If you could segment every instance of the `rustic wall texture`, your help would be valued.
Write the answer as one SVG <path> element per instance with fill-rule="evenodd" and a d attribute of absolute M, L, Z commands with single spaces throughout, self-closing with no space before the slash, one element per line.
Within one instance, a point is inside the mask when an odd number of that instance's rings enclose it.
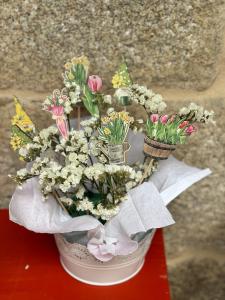
<path fill-rule="evenodd" d="M 193 0 L 189 1 L 161 0 L 122 0 L 104 1 L 100 0 L 82 1 L 63 0 L 53 1 L 45 0 L 39 1 L 35 0 L 15 1 L 2 1 L 0 26 L 1 36 L 1 88 L 15 87 L 40 91 L 51 89 L 60 84 L 60 75 L 65 61 L 72 56 L 84 52 L 92 59 L 94 65 L 99 66 L 94 70 L 101 71 L 106 79 L 115 68 L 122 56 L 127 58 L 135 79 L 140 79 L 147 83 L 156 83 L 165 86 L 193 87 L 197 89 L 203 89 L 209 86 L 215 78 L 218 70 L 218 58 L 221 46 L 223 22 L 222 18 L 224 9 L 223 0 Z"/>
<path fill-rule="evenodd" d="M 151 87 L 162 94 L 172 109 L 189 101 L 196 101 L 216 111 L 217 126 L 202 130 L 191 139 L 188 147 L 179 147 L 175 155 L 187 163 L 201 167 L 211 167 L 213 174 L 184 193 L 169 206 L 177 224 L 165 230 L 166 249 L 170 283 L 173 300 L 225 299 L 224 278 L 225 260 L 224 256 L 225 244 L 224 234 L 225 226 L 224 214 L 225 208 L 225 187 L 224 183 L 225 155 L 225 122 L 224 118 L 225 104 L 225 59 L 224 42 L 225 4 L 224 0 L 193 0 L 187 1 L 163 0 L 109 1 L 97 0 L 93 1 L 47 0 L 37 1 L 33 0 L 9 1 L 0 0 L 0 33 L 1 39 L 0 64 L 0 109 L 1 113 L 0 134 L 1 145 L 0 150 L 0 178 L 1 194 L 0 207 L 7 207 L 14 185 L 6 174 L 13 173 L 20 164 L 8 145 L 10 116 L 13 112 L 12 96 L 16 94 L 21 98 L 35 121 L 41 126 L 47 125 L 52 120 L 39 110 L 42 101 L 53 89 L 61 86 L 61 74 L 66 60 L 82 53 L 88 55 L 92 63 L 92 70 L 102 76 L 105 82 L 109 81 L 113 72 L 123 56 L 126 58 L 134 79 Z"/>

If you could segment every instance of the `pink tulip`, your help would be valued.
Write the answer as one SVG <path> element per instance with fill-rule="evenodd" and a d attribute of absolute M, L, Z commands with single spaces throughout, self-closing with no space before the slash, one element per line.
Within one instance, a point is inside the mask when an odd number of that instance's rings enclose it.
<path fill-rule="evenodd" d="M 154 123 L 158 122 L 159 118 L 159 115 L 157 114 L 153 114 L 150 116 L 150 121 L 151 119 L 152 123 Z"/>
<path fill-rule="evenodd" d="M 187 135 L 191 135 L 192 133 L 197 131 L 197 128 L 195 126 L 191 125 L 187 127 L 185 131 Z"/>
<path fill-rule="evenodd" d="M 172 115 L 169 120 L 169 123 L 173 123 L 176 117 L 176 115 Z"/>
<path fill-rule="evenodd" d="M 183 121 L 179 126 L 180 130 L 181 129 L 187 126 L 189 123 L 188 121 Z"/>
<path fill-rule="evenodd" d="M 95 93 L 96 92 L 100 91 L 100 90 L 102 87 L 102 80 L 99 76 L 95 75 L 91 75 L 93 76 L 89 76 L 88 81 L 88 85 L 91 91 Z"/>
<path fill-rule="evenodd" d="M 160 117 L 160 120 L 162 124 L 166 124 L 168 120 L 168 115 L 164 115 Z"/>

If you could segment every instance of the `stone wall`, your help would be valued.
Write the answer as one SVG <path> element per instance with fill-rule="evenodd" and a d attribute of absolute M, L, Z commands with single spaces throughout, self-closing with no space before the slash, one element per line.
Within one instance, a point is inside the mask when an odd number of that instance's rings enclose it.
<path fill-rule="evenodd" d="M 46 114 L 40 111 L 41 102 L 53 89 L 61 86 L 61 74 L 66 60 L 83 52 L 88 55 L 92 63 L 92 70 L 104 77 L 104 82 L 108 81 L 123 56 L 127 59 L 134 79 L 141 83 L 145 83 L 164 96 L 171 108 L 192 101 L 203 104 L 216 112 L 217 126 L 202 130 L 192 138 L 187 147 L 177 147 L 176 156 L 188 163 L 200 167 L 210 167 L 214 173 L 185 192 L 169 206 L 177 224 L 164 230 L 165 236 L 168 268 L 173 300 L 217 299 L 221 300 L 225 298 L 225 291 L 223 285 L 225 259 L 223 254 L 225 249 L 224 231 L 225 189 L 224 181 L 225 155 L 225 122 L 224 118 L 225 104 L 225 84 L 224 23 L 224 1 L 217 0 L 165 1 L 159 0 L 147 1 L 89 1 L 87 6 L 86 1 L 59 0 L 55 1 L 16 1 L 1 1 L 0 20 L 1 46 L 0 58 L 1 62 L 0 83 L 0 108 L 1 114 L 0 137 L 1 142 L 0 153 L 0 184 L 2 188 L 0 207 L 7 207 L 14 185 L 6 174 L 13 173 L 21 164 L 8 145 L 10 122 L 10 116 L 13 112 L 12 96 L 15 94 L 22 99 L 35 122 L 41 127 L 48 125 L 51 121 Z"/>
<path fill-rule="evenodd" d="M 1 63 L 0 88 L 8 88 L 12 87 L 40 91 L 50 90 L 60 85 L 62 67 L 68 58 L 83 52 L 89 56 L 93 63 L 95 72 L 101 73 L 107 80 L 123 56 L 127 59 L 135 79 L 139 79 L 143 82 L 166 86 L 192 87 L 198 89 L 203 89 L 209 86 L 215 79 L 218 71 L 218 60 L 220 52 L 223 28 L 223 22 L 224 0 L 193 0 L 189 1 L 161 0 L 107 0 L 83 1 L 63 0 L 53 1 L 45 0 L 39 1 L 35 0 L 15 1 L 2 1 L 0 25 L 1 39 L 1 52 L 0 57 Z"/>

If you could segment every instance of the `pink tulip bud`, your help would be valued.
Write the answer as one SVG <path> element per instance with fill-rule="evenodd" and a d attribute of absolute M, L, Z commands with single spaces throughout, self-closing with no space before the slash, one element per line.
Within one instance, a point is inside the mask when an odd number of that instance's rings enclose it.
<path fill-rule="evenodd" d="M 102 87 L 102 79 L 100 77 L 96 75 L 91 75 L 93 76 L 89 76 L 88 81 L 88 85 L 91 91 L 95 93 L 96 92 L 98 92 Z"/>
<path fill-rule="evenodd" d="M 187 126 L 189 123 L 188 121 L 183 121 L 179 126 L 180 130 L 181 129 Z"/>
<path fill-rule="evenodd" d="M 176 115 L 172 115 L 169 120 L 169 123 L 173 123 L 176 117 Z"/>
<path fill-rule="evenodd" d="M 168 115 L 164 115 L 160 117 L 160 120 L 162 124 L 166 124 L 168 120 Z"/>
<path fill-rule="evenodd" d="M 153 114 L 150 116 L 150 121 L 151 119 L 152 123 L 154 123 L 158 122 L 159 118 L 159 115 L 157 114 Z"/>
<path fill-rule="evenodd" d="M 185 131 L 187 135 L 191 135 L 192 133 L 197 131 L 197 128 L 195 126 L 191 125 L 187 127 Z"/>

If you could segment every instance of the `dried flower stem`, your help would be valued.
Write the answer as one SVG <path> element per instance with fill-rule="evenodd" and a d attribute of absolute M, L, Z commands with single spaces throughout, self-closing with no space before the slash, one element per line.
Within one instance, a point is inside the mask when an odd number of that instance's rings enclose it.
<path fill-rule="evenodd" d="M 80 130 L 80 120 L 81 116 L 80 105 L 78 105 L 77 110 L 77 129 Z"/>
<path fill-rule="evenodd" d="M 68 212 L 63 204 L 60 200 L 60 198 L 56 190 L 54 190 L 53 189 L 52 194 L 57 201 L 64 211 L 68 213 Z"/>
<path fill-rule="evenodd" d="M 149 157 L 145 160 L 148 162 L 149 160 L 149 163 L 145 169 L 144 173 L 141 179 L 139 184 L 142 184 L 144 180 L 145 180 L 150 169 L 152 168 L 154 160 L 154 159 Z"/>

